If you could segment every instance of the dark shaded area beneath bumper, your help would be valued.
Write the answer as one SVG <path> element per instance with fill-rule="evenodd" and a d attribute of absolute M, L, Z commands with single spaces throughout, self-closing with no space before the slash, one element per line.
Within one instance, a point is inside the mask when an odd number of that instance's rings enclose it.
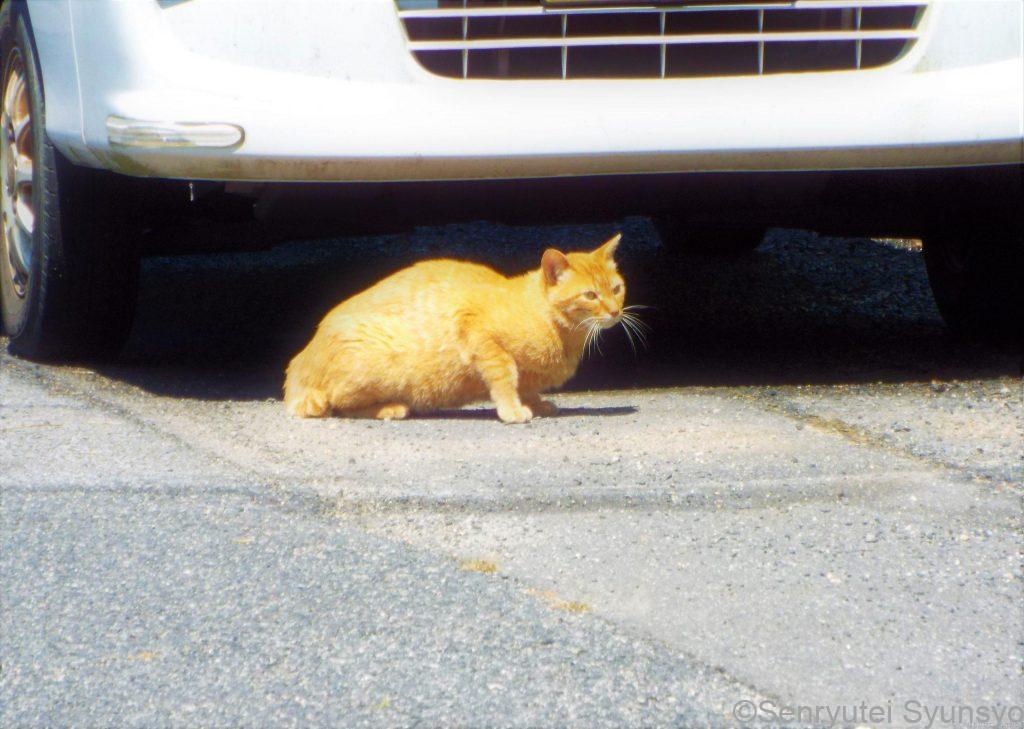
<path fill-rule="evenodd" d="M 148 232 L 144 246 L 148 253 L 233 249 L 244 239 L 254 248 L 264 248 L 289 239 L 346 234 L 398 232 L 418 226 L 482 220 L 510 224 L 532 224 L 611 221 L 626 215 L 677 215 L 691 222 L 757 225 L 811 229 L 832 235 L 920 236 L 933 225 L 1000 225 L 1020 222 L 1024 200 L 1023 168 L 1018 165 L 968 168 L 839 172 L 704 173 L 416 183 L 304 183 L 244 184 L 194 183 L 171 181 L 140 181 Z"/>

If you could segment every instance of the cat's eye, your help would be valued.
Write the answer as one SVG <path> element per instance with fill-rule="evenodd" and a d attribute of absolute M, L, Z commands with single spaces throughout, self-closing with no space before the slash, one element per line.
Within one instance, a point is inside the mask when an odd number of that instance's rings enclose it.
<path fill-rule="evenodd" d="M 586 290 L 581 295 L 584 299 L 591 300 L 595 300 L 598 298 L 597 293 L 591 290 Z"/>
<path fill-rule="evenodd" d="M 623 288 L 621 284 L 617 284 L 613 287 L 613 291 L 612 289 L 614 295 L 619 295 L 622 291 Z"/>

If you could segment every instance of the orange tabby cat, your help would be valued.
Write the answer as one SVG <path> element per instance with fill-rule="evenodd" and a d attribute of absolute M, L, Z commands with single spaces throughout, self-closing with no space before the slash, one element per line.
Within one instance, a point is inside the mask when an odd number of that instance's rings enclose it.
<path fill-rule="evenodd" d="M 312 340 L 288 365 L 284 389 L 287 412 L 300 417 L 321 417 L 333 411 L 345 416 L 400 419 L 412 412 L 428 412 L 490 398 L 496 404 L 498 417 L 508 424 L 558 412 L 556 406 L 540 398 L 540 393 L 565 383 L 575 372 L 587 341 L 622 320 L 625 285 L 613 259 L 621 233 L 594 251 L 564 254 L 551 248 L 544 252 L 540 268 L 509 279 L 483 265 L 451 260 L 426 261 L 404 269 L 336 306 L 322 321 Z"/>

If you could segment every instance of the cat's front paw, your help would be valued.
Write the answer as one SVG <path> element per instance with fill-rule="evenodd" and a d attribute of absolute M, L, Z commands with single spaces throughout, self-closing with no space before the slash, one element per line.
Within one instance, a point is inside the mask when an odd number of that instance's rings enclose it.
<path fill-rule="evenodd" d="M 534 414 L 528 406 L 520 404 L 498 404 L 497 409 L 498 416 L 504 423 L 524 423 L 530 421 Z"/>

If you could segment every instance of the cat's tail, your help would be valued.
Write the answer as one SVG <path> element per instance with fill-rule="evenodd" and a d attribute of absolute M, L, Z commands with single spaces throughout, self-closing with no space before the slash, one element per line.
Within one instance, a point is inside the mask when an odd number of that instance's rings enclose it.
<path fill-rule="evenodd" d="M 301 365 L 299 358 L 303 355 L 299 354 L 289 365 L 287 369 L 284 388 L 284 398 L 286 409 L 289 415 L 306 418 L 323 417 L 330 411 L 330 404 L 327 394 L 322 390 L 302 384 L 300 374 Z"/>
<path fill-rule="evenodd" d="M 314 418 L 323 417 L 328 414 L 330 408 L 327 396 L 323 391 L 309 388 L 297 388 L 290 392 L 290 388 L 286 388 L 285 401 L 286 411 L 293 416 L 307 418 Z"/>

